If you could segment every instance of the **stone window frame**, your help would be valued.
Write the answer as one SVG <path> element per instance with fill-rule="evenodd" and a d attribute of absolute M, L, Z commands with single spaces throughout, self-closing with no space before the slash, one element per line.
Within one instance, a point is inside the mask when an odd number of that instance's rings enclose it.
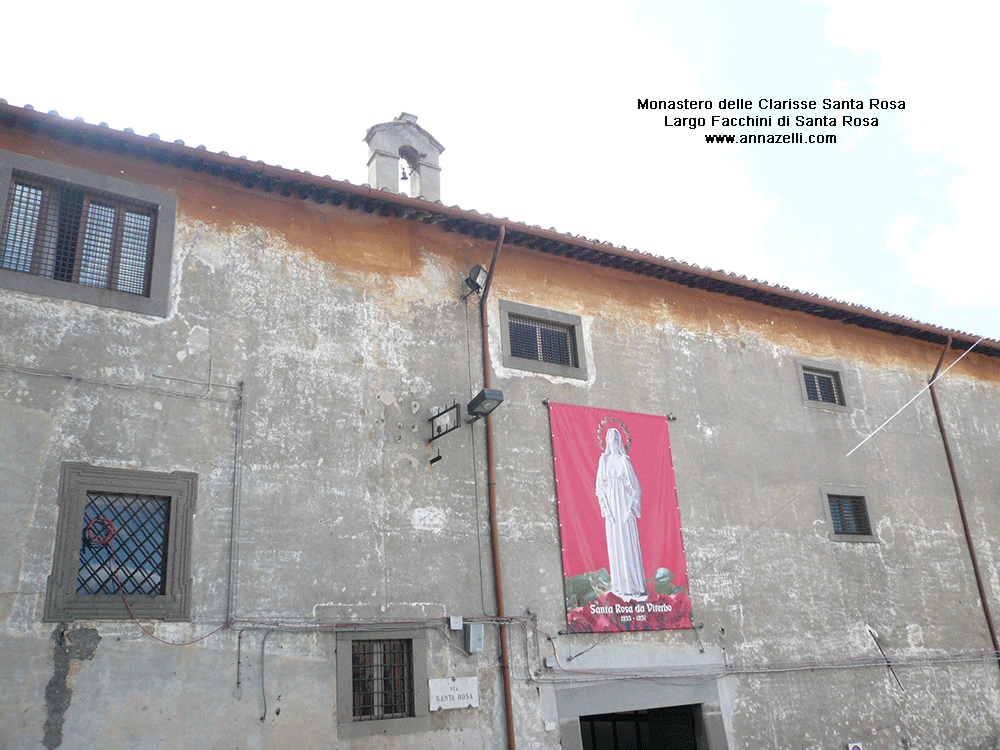
<path fill-rule="evenodd" d="M 838 485 L 821 485 L 820 490 L 825 518 L 828 526 L 828 537 L 831 541 L 848 542 L 875 543 L 879 542 L 872 519 L 870 498 L 866 488 L 862 486 Z M 864 502 L 864 509 L 871 534 L 848 534 L 835 532 L 835 526 L 831 511 L 829 498 L 832 495 L 859 498 Z"/>
<path fill-rule="evenodd" d="M 805 406 L 818 409 L 848 413 L 853 410 L 848 404 L 844 375 L 845 368 L 837 364 L 796 357 L 795 363 L 802 401 Z M 839 392 L 844 402 L 843 404 L 809 399 L 805 381 L 805 375 L 809 370 L 818 374 L 832 376 L 839 388 Z"/>
<path fill-rule="evenodd" d="M 64 622 L 79 619 L 128 619 L 132 617 L 170 621 L 189 621 L 191 617 L 191 596 L 193 588 L 190 569 L 193 523 L 197 497 L 197 474 L 177 471 L 168 473 L 99 467 L 79 462 L 65 462 L 62 466 L 58 501 L 59 509 L 52 573 L 48 578 L 44 622 Z M 127 606 L 120 593 L 112 595 L 77 594 L 76 584 L 79 567 L 84 514 L 88 492 L 95 491 L 122 494 L 152 495 L 170 498 L 170 510 L 163 595 L 127 595 Z"/>
<path fill-rule="evenodd" d="M 359 632 L 337 632 L 336 662 L 337 734 L 340 739 L 386 735 L 394 736 L 430 731 L 430 713 L 428 671 L 428 642 L 426 630 L 378 630 Z M 409 717 L 355 720 L 353 714 L 352 643 L 359 640 L 387 640 L 406 639 L 412 641 L 413 677 L 413 701 L 414 715 Z"/>
<path fill-rule="evenodd" d="M 502 351 L 502 364 L 508 368 L 584 380 L 588 379 L 588 372 L 585 353 L 582 320 L 579 316 L 501 299 L 499 305 Z M 570 328 L 573 334 L 578 363 L 576 367 L 512 356 L 509 328 L 509 317 L 511 313 Z"/>
<path fill-rule="evenodd" d="M 10 189 L 15 179 L 14 172 L 45 179 L 68 183 L 83 190 L 114 196 L 125 202 L 145 204 L 156 211 L 152 258 L 147 269 L 149 280 L 148 295 L 143 295 L 85 285 L 0 267 L 0 287 L 28 293 L 75 301 L 159 317 L 167 317 L 177 204 L 177 196 L 170 192 L 0 149 L 0 228 L 4 223 Z"/>

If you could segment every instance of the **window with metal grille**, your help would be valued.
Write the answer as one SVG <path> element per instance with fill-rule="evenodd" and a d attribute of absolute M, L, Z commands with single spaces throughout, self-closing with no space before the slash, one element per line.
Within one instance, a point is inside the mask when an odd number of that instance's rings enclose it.
<path fill-rule="evenodd" d="M 865 498 L 861 496 L 855 496 L 827 494 L 830 516 L 834 534 L 842 535 L 871 536 L 872 532 L 868 516 Z"/>
<path fill-rule="evenodd" d="M 427 731 L 430 727 L 430 706 L 427 667 L 427 631 L 420 629 L 410 630 L 381 630 L 373 632 L 338 632 L 336 658 L 337 734 L 341 739 L 371 736 L 400 735 Z"/>
<path fill-rule="evenodd" d="M 165 591 L 170 512 L 170 498 L 164 497 L 119 494 L 108 492 L 88 492 L 84 514 L 76 589 L 77 594 L 137 594 L 150 596 L 163 595 Z"/>
<path fill-rule="evenodd" d="M 805 406 L 825 411 L 850 412 L 843 385 L 844 369 L 835 364 L 795 357 L 795 362 L 798 374 L 802 401 Z"/>
<path fill-rule="evenodd" d="M 0 267 L 62 281 L 147 296 L 156 216 L 156 207 L 126 202 L 115 196 L 83 190 L 68 183 L 15 172 L 12 179 L 0 242 Z"/>
<path fill-rule="evenodd" d="M 510 352 L 512 356 L 570 367 L 578 367 L 578 360 L 572 326 L 553 323 L 512 313 L 508 317 L 508 331 L 510 343 Z"/>
<path fill-rule="evenodd" d="M 822 371 L 803 367 L 802 372 L 808 400 L 844 406 L 845 402 L 840 380 L 839 373 L 830 371 Z"/>
<path fill-rule="evenodd" d="M 162 316 L 166 310 L 176 197 L 167 192 L 0 150 L 0 286 Z"/>
<path fill-rule="evenodd" d="M 353 719 L 357 721 L 366 721 L 414 716 L 413 652 L 412 639 L 386 639 L 382 640 L 356 640 L 352 642 L 352 675 Z"/>
<path fill-rule="evenodd" d="M 56 553 L 47 591 L 45 621 L 63 621 L 79 618 L 127 618 L 130 610 L 136 617 L 182 620 L 190 618 L 190 592 L 189 559 L 193 516 L 196 498 L 197 475 L 183 472 L 161 473 L 101 468 L 79 463 L 65 463 L 61 476 Z"/>
<path fill-rule="evenodd" d="M 576 316 L 500 300 L 501 332 L 503 343 L 503 364 L 508 367 L 568 377 L 583 379 L 587 377 L 583 354 L 581 318 Z"/>
<path fill-rule="evenodd" d="M 824 485 L 820 487 L 824 511 L 828 525 L 830 540 L 842 542 L 874 542 L 878 541 L 869 518 L 869 513 L 867 493 L 864 487 L 853 485 Z"/>

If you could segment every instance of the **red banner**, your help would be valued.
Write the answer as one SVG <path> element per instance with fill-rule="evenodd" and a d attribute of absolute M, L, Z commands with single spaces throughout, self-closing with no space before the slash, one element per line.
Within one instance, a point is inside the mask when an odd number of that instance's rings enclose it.
<path fill-rule="evenodd" d="M 553 403 L 549 405 L 562 550 L 567 616 L 570 632 L 606 632 L 691 628 L 686 565 L 668 433 L 668 420 L 664 417 Z"/>

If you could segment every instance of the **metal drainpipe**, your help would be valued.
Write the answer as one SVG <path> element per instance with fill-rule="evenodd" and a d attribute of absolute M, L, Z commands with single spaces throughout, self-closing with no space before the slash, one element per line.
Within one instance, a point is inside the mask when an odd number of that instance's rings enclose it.
<path fill-rule="evenodd" d="M 495 484 L 495 465 L 492 416 L 485 416 L 486 425 L 487 479 L 489 506 L 489 516 L 497 614 L 499 618 L 505 618 L 497 516 Z M 491 388 L 491 364 L 489 352 L 489 330 L 487 308 L 487 302 L 497 262 L 505 237 L 505 227 L 502 223 L 499 228 L 499 233 L 480 302 L 480 310 L 482 338 L 483 378 L 484 388 Z M 505 705 L 508 750 L 515 750 L 515 739 L 512 706 L 510 670 L 506 625 L 502 621 L 499 627 L 500 656 Z"/>
<path fill-rule="evenodd" d="M 937 366 L 929 382 L 929 389 L 950 472 L 965 537 L 970 556 L 984 614 L 993 646 L 994 655 L 1000 669 L 1000 647 L 978 561 L 965 509 L 957 473 L 934 385 L 935 380 L 941 368 L 946 354 L 951 346 L 952 338 L 949 334 L 948 339 Z"/>

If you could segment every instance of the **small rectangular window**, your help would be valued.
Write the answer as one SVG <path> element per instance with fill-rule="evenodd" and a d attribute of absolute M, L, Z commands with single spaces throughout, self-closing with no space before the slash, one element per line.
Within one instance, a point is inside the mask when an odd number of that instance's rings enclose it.
<path fill-rule="evenodd" d="M 812 401 L 821 402 L 843 406 L 844 402 L 843 393 L 838 373 L 821 371 L 803 367 L 803 376 L 808 399 Z"/>
<path fill-rule="evenodd" d="M 166 316 L 176 197 L 169 192 L 0 150 L 0 287 L 160 316 Z"/>
<path fill-rule="evenodd" d="M 808 406 L 826 410 L 846 412 L 850 411 L 844 391 L 842 374 L 843 370 L 835 365 L 798 358 L 795 359 L 803 403 Z"/>
<path fill-rule="evenodd" d="M 572 326 L 559 324 L 520 315 L 510 314 L 508 318 L 508 331 L 510 339 L 510 352 L 511 356 L 570 367 L 578 367 L 578 360 Z"/>
<path fill-rule="evenodd" d="M 503 349 L 503 363 L 506 367 L 586 380 L 587 374 L 583 351 L 582 321 L 579 317 L 536 307 L 500 300 L 501 334 Z"/>
<path fill-rule="evenodd" d="M 408 639 L 387 639 L 383 640 L 357 640 L 352 642 L 352 679 L 353 717 L 355 721 L 366 721 L 414 716 L 413 655 L 412 641 Z"/>
<path fill-rule="evenodd" d="M 337 733 L 340 739 L 380 735 L 400 735 L 427 731 L 430 727 L 430 708 L 427 666 L 427 632 L 419 630 L 384 630 L 372 632 L 338 632 L 337 637 L 336 669 Z"/>
<path fill-rule="evenodd" d="M 871 536 L 871 529 L 864 497 L 860 496 L 827 495 L 834 534 Z"/>
<path fill-rule="evenodd" d="M 877 541 L 870 521 L 867 498 L 862 487 L 824 486 L 821 490 L 826 518 L 829 524 L 830 538 L 837 541 Z"/>

